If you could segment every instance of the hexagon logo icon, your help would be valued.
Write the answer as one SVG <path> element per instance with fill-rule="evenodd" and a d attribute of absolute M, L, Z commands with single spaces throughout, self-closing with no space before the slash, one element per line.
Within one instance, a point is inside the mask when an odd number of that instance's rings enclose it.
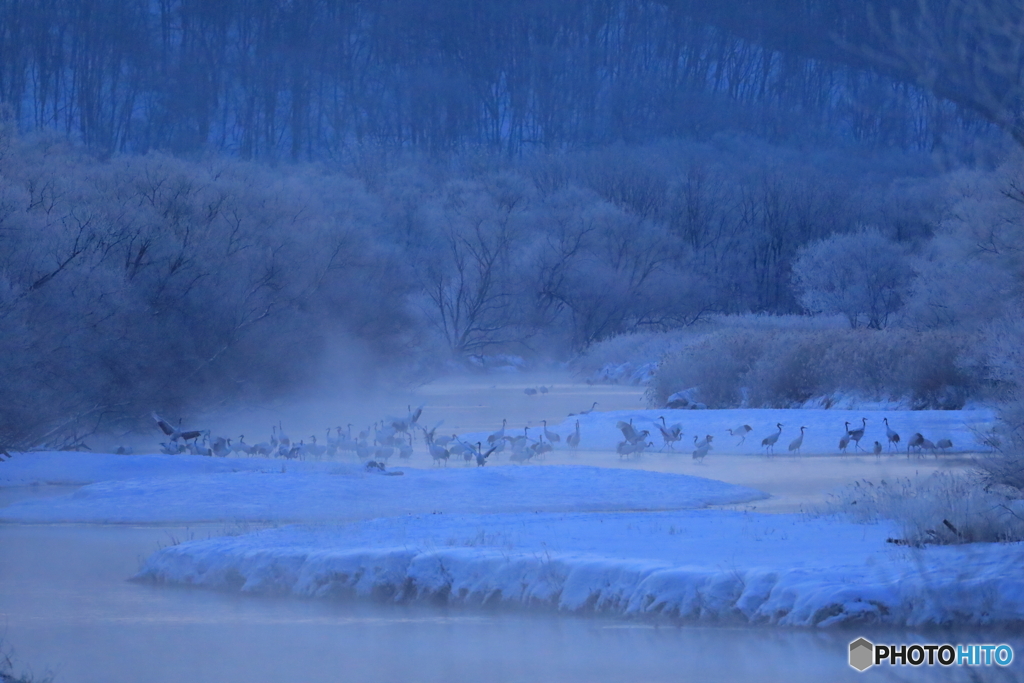
<path fill-rule="evenodd" d="M 869 641 L 862 637 L 850 643 L 849 648 L 849 662 L 850 666 L 861 672 L 872 666 L 874 657 L 874 645 Z"/>

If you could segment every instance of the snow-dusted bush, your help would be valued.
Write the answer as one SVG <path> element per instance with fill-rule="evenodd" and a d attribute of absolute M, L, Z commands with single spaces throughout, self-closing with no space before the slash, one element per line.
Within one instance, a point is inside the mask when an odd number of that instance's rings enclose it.
<path fill-rule="evenodd" d="M 985 328 L 986 334 L 979 350 L 981 370 L 992 385 L 999 400 L 998 421 L 989 439 L 996 452 L 979 463 L 989 483 L 1012 487 L 1024 492 L 1024 319 L 1019 315 L 1007 315 L 993 322 Z"/>
<path fill-rule="evenodd" d="M 882 520 L 894 520 L 902 530 L 897 541 L 911 545 L 986 542 L 1014 542 L 1024 540 L 1024 492 L 1004 487 L 987 486 L 984 477 L 979 473 L 936 472 L 926 477 L 874 481 L 862 480 L 832 496 L 825 507 L 826 512 L 840 514 L 861 522 L 872 523 Z"/>
<path fill-rule="evenodd" d="M 692 389 L 696 400 L 712 407 L 758 407 L 783 408 L 799 406 L 812 398 L 840 393 L 856 393 L 873 400 L 908 399 L 915 408 L 957 409 L 979 392 L 978 381 L 961 367 L 960 358 L 973 341 L 968 335 L 943 331 L 921 333 L 904 330 L 791 330 L 763 331 L 724 329 L 693 340 L 684 348 L 664 356 L 651 390 L 652 403 L 663 406 L 668 396 L 678 391 Z"/>
<path fill-rule="evenodd" d="M 846 316 L 852 328 L 864 326 L 873 329 L 884 329 L 902 305 L 914 275 L 906 247 L 885 237 L 876 229 L 864 229 L 857 233 L 833 235 L 810 244 L 801 249 L 793 265 L 794 283 L 798 291 L 801 304 L 811 313 L 840 314 Z"/>
<path fill-rule="evenodd" d="M 765 333 L 746 330 L 722 330 L 709 333 L 693 340 L 684 347 L 668 355 L 662 360 L 650 392 L 654 405 L 664 405 L 670 395 L 678 391 L 695 388 L 694 400 L 711 408 L 722 408 L 735 407 L 744 403 L 743 390 L 746 378 L 752 366 L 763 354 L 766 337 Z"/>
<path fill-rule="evenodd" d="M 798 309 L 788 274 L 800 247 L 869 222 L 894 235 L 926 233 L 931 217 L 919 214 L 929 202 L 901 203 L 909 190 L 934 183 L 904 177 L 898 192 L 887 191 L 902 174 L 935 174 L 915 159 L 859 158 L 828 149 L 814 155 L 727 136 L 708 142 L 611 147 L 517 160 L 471 154 L 442 159 L 367 151 L 349 167 L 264 166 L 228 159 L 185 160 L 159 154 L 94 159 L 63 140 L 0 135 L 0 372 L 6 393 L 0 401 L 0 446 L 21 431 L 30 445 L 115 419 L 142 420 L 153 407 L 179 415 L 212 403 L 365 385 L 365 375 L 378 367 L 444 368 L 455 356 L 509 354 L 566 358 L 622 334 L 694 331 L 658 342 L 622 341 L 621 354 L 599 349 L 577 366 L 632 365 L 629 375 L 663 356 L 673 358 L 714 330 L 832 330 L 836 317 L 746 315 L 724 324 L 712 315 L 754 310 L 780 314 Z M 716 405 L 740 402 L 749 364 L 765 355 L 758 371 L 780 402 L 807 391 L 782 387 L 792 375 L 777 351 L 744 352 L 739 339 L 720 359 L 695 355 L 669 384 L 698 382 Z"/>
<path fill-rule="evenodd" d="M 797 330 L 807 331 L 837 329 L 844 329 L 849 326 L 843 316 L 772 315 L 747 313 L 734 315 L 713 314 L 707 316 L 697 324 L 664 332 L 636 332 L 613 336 L 591 345 L 571 361 L 570 366 L 574 373 L 581 377 L 593 377 L 605 367 L 628 364 L 636 368 L 655 363 L 679 353 L 688 346 L 701 341 L 711 332 L 744 330 L 754 333 L 770 334 L 778 331 Z"/>

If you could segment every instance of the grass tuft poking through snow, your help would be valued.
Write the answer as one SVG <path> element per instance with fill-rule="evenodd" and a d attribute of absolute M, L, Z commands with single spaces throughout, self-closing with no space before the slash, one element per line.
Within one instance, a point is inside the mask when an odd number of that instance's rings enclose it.
<path fill-rule="evenodd" d="M 984 542 L 1015 542 L 1024 540 L 1024 498 L 1021 491 L 1004 486 L 987 485 L 981 473 L 965 472 L 936 472 L 926 477 L 870 480 L 863 479 L 831 496 L 825 512 L 840 514 L 858 522 L 873 523 L 883 520 L 893 520 L 901 529 L 901 536 L 892 540 L 897 543 L 915 546 L 930 544 L 949 545 Z"/>
<path fill-rule="evenodd" d="M 12 652 L 6 645 L 2 639 L 0 639 L 0 683 L 51 683 L 54 679 L 54 675 L 47 673 L 40 678 L 26 672 L 16 673 Z"/>

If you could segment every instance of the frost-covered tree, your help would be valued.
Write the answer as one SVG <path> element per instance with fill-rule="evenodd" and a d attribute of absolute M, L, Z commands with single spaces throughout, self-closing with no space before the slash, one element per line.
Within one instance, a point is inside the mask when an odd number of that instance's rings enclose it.
<path fill-rule="evenodd" d="M 425 213 L 430 237 L 412 254 L 416 261 L 417 279 L 421 288 L 420 309 L 427 323 L 454 355 L 477 354 L 491 347 L 511 344 L 524 339 L 516 285 L 520 268 L 516 260 L 520 250 L 523 216 L 527 200 L 525 192 L 515 178 L 499 177 L 480 182 L 457 181 L 448 184 Z"/>
<path fill-rule="evenodd" d="M 873 329 L 884 329 L 902 305 L 914 277 L 907 251 L 903 246 L 888 239 L 875 229 L 865 229 L 857 233 L 832 236 L 812 243 L 801 249 L 793 267 L 793 280 L 803 306 L 812 313 L 841 314 L 847 317 L 852 328 L 865 327 Z"/>

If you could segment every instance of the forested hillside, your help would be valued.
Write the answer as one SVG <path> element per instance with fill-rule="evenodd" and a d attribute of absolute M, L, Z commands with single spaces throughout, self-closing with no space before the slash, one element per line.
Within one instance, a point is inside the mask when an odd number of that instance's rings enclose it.
<path fill-rule="evenodd" d="M 552 150 L 617 142 L 635 143 L 680 136 L 704 139 L 717 132 L 743 130 L 772 141 L 808 144 L 860 143 L 964 153 L 965 137 L 986 132 L 986 121 L 1013 125 L 955 78 L 958 67 L 974 79 L 980 72 L 973 64 L 953 65 L 931 78 L 904 50 L 915 47 L 928 59 L 929 17 L 914 0 L 888 0 L 884 3 L 775 0 L 708 2 L 696 0 L 574 0 L 515 2 L 388 0 L 367 3 L 296 0 L 209 2 L 201 0 L 3 0 L 0 4 L 0 97 L 23 129 L 52 128 L 102 152 L 221 151 L 244 158 L 339 159 L 365 144 L 439 151 L 480 147 L 513 155 L 532 148 Z M 938 23 L 952 12 L 966 35 L 938 36 L 955 54 L 958 41 L 976 41 L 958 0 L 932 0 Z M 891 25 L 890 10 L 901 12 L 902 21 Z M 988 71 L 990 84 L 999 88 L 999 75 Z"/>
<path fill-rule="evenodd" d="M 0 442 L 28 445 L 112 421 L 136 422 L 154 409 L 177 411 L 233 400 L 261 400 L 332 378 L 333 386 L 372 386 L 374 369 L 394 378 L 500 352 L 566 360 L 620 334 L 677 331 L 718 315 L 838 315 L 862 340 L 865 357 L 889 352 L 889 365 L 906 365 L 900 349 L 930 334 L 945 364 L 936 377 L 882 377 L 872 362 L 793 388 L 774 362 L 787 350 L 802 349 L 788 364 L 838 344 L 835 331 L 808 338 L 725 332 L 676 354 L 675 376 L 684 385 L 733 357 L 736 370 L 713 403 L 730 406 L 750 396 L 787 406 L 825 387 L 855 385 L 921 394 L 922 405 L 960 405 L 974 396 L 997 397 L 1021 383 L 1016 349 L 1023 278 L 1019 256 L 1024 219 L 1019 154 L 1024 10 L 1004 0 L 902 0 L 881 4 L 734 0 L 724 3 L 572 0 L 554 3 L 271 0 L 211 3 L 194 0 L 0 0 L 0 378 Z M 752 391 L 743 377 L 778 378 L 779 390 Z"/>

